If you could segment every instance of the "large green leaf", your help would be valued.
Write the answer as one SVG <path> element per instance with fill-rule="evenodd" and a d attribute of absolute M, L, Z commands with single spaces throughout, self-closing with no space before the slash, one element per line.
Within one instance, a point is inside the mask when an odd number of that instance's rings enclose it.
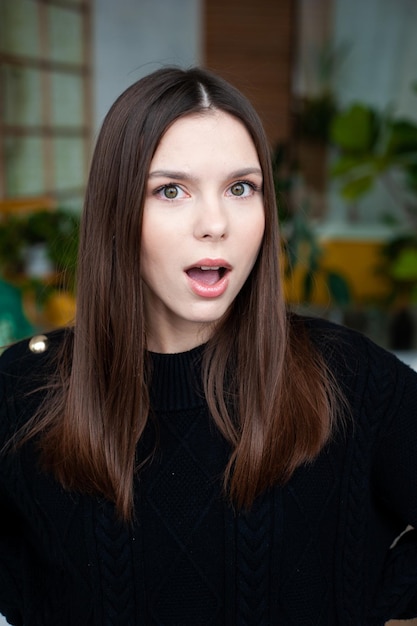
<path fill-rule="evenodd" d="M 374 143 L 376 137 L 377 123 L 377 117 L 375 112 L 370 108 L 361 104 L 353 104 L 351 107 L 334 117 L 331 126 L 330 133 L 332 141 L 344 151 L 353 152 L 359 152 L 370 151 Z"/>
<path fill-rule="evenodd" d="M 364 158 L 355 156 L 350 154 L 348 155 L 343 155 L 331 164 L 330 168 L 330 172 L 332 176 L 336 177 L 345 175 L 349 173 L 353 170 L 360 166 L 364 163 Z"/>
<path fill-rule="evenodd" d="M 327 274 L 327 285 L 332 298 L 339 306 L 343 307 L 348 305 L 351 301 L 351 291 L 348 283 L 346 279 L 341 275 L 330 270 Z"/>
<path fill-rule="evenodd" d="M 304 277 L 303 284 L 303 299 L 306 303 L 311 301 L 313 290 L 315 277 L 315 273 L 311 271 L 307 271 Z"/>
<path fill-rule="evenodd" d="M 341 188 L 341 193 L 344 198 L 349 201 L 354 201 L 358 199 L 370 190 L 374 184 L 375 177 L 371 174 L 363 176 L 360 176 L 347 181 Z"/>
<path fill-rule="evenodd" d="M 388 142 L 388 152 L 392 154 L 417 153 L 417 125 L 409 120 L 402 119 L 392 122 L 390 130 L 391 130 Z"/>
<path fill-rule="evenodd" d="M 399 281 L 417 281 L 417 248 L 407 247 L 399 252 L 396 260 L 392 264 L 390 270 L 390 274 L 393 279 Z"/>

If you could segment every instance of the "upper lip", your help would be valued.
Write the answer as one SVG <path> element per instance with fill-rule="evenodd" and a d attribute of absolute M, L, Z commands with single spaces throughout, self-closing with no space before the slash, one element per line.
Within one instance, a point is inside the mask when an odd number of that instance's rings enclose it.
<path fill-rule="evenodd" d="M 192 264 L 185 268 L 186 272 L 191 269 L 196 267 L 217 269 L 221 268 L 231 270 L 232 266 L 228 262 L 223 259 L 216 258 L 214 259 L 208 258 L 204 258 Z"/>

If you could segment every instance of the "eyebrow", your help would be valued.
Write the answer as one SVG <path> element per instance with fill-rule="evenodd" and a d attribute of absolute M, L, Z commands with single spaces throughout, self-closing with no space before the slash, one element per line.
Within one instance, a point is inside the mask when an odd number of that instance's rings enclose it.
<path fill-rule="evenodd" d="M 156 170 L 149 173 L 149 178 L 157 178 L 161 177 L 166 178 L 181 180 L 186 180 L 195 181 L 196 177 L 185 172 L 174 170 Z M 253 174 L 258 175 L 262 177 L 262 170 L 258 167 L 247 167 L 232 172 L 227 175 L 227 178 L 242 178 L 249 175 Z"/>

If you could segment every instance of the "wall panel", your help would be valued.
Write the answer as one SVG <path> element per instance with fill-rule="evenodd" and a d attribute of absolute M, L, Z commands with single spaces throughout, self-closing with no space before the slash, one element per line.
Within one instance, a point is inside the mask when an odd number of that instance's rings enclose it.
<path fill-rule="evenodd" d="M 272 145 L 289 138 L 291 131 L 291 85 L 295 32 L 295 1 L 289 0 L 204 0 L 203 19 L 204 52 L 203 57 L 204 63 L 207 67 L 216 71 L 240 89 L 251 99 L 262 119 Z"/>

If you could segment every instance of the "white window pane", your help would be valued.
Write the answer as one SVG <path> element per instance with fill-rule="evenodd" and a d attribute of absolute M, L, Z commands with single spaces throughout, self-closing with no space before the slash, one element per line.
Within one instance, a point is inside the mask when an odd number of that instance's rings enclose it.
<path fill-rule="evenodd" d="M 71 195 L 63 194 L 61 198 L 58 192 L 57 197 L 57 205 L 61 208 L 66 210 L 73 211 L 77 216 L 81 213 L 83 205 L 84 197 L 85 196 L 78 194 Z"/>
<path fill-rule="evenodd" d="M 54 6 L 48 6 L 48 31 L 50 51 L 50 59 L 56 61 L 79 64 L 83 63 L 83 44 L 82 15 L 75 11 Z"/>
<path fill-rule="evenodd" d="M 1 96 L 3 101 L 4 123 L 7 125 L 19 125 L 38 126 L 42 124 L 42 102 L 41 79 L 41 72 L 37 70 L 15 66 L 4 65 L 2 69 L 1 78 Z"/>
<path fill-rule="evenodd" d="M 38 21 L 38 4 L 32 0 L 0 0 L 0 50 L 7 53 L 40 57 L 40 45 Z"/>
<path fill-rule="evenodd" d="M 64 190 L 84 186 L 85 175 L 84 156 L 84 140 L 81 138 L 60 138 L 53 140 L 54 152 L 55 180 L 55 188 L 58 190 Z"/>
<path fill-rule="evenodd" d="M 83 95 L 83 80 L 81 77 L 68 74 L 51 73 L 51 101 L 52 125 L 75 126 L 82 126 L 84 122 Z"/>
<path fill-rule="evenodd" d="M 8 196 L 20 196 L 41 194 L 44 189 L 43 155 L 42 152 L 42 139 L 30 137 L 31 138 L 7 138 L 5 142 L 5 155 L 6 153 L 5 167 L 6 192 Z"/>

